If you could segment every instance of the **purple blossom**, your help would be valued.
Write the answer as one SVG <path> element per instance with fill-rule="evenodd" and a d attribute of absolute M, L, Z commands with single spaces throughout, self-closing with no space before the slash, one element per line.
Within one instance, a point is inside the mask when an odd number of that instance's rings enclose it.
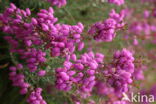
<path fill-rule="evenodd" d="M 125 3 L 125 0 L 108 0 L 108 2 L 119 6 Z"/>
<path fill-rule="evenodd" d="M 17 64 L 16 66 L 12 66 L 9 68 L 11 72 L 9 74 L 9 78 L 12 82 L 12 85 L 20 88 L 20 94 L 22 95 L 27 93 L 28 92 L 28 88 L 31 87 L 29 86 L 31 85 L 26 82 L 25 82 L 24 78 L 25 80 L 25 75 L 21 73 L 18 73 L 18 71 L 23 69 L 23 65 L 21 64 Z"/>
<path fill-rule="evenodd" d="M 59 8 L 66 5 L 67 3 L 67 1 L 65 0 L 48 0 L 48 2 L 49 2 L 53 5 L 59 7 Z"/>
<path fill-rule="evenodd" d="M 115 38 L 116 34 L 116 30 L 122 28 L 124 25 L 123 20 L 125 16 L 124 10 L 119 13 L 119 14 L 114 11 L 116 10 L 111 10 L 111 12 L 109 14 L 109 18 L 102 22 L 98 22 L 96 23 L 92 26 L 91 27 L 88 32 L 89 34 L 93 36 L 95 40 L 99 41 L 110 42 Z"/>
<path fill-rule="evenodd" d="M 32 91 L 27 99 L 27 102 L 30 104 L 48 104 L 46 102 L 41 95 L 42 89 L 43 88 L 37 88 L 33 91 Z"/>
<path fill-rule="evenodd" d="M 100 53 L 93 54 L 95 53 L 92 52 L 87 52 L 89 53 L 84 53 L 79 59 L 75 60 L 75 61 L 71 58 L 74 62 L 71 63 L 70 60 L 64 62 L 64 68 L 60 68 L 56 69 L 56 86 L 58 89 L 67 91 L 71 89 L 74 85 L 79 85 L 78 89 L 77 89 L 78 91 L 83 93 L 87 93 L 91 92 L 96 82 L 95 76 L 96 72 L 96 70 L 100 67 L 100 63 L 104 62 L 103 61 L 104 55 Z M 75 55 L 74 57 L 76 57 Z M 87 75 L 84 75 L 85 74 Z"/>

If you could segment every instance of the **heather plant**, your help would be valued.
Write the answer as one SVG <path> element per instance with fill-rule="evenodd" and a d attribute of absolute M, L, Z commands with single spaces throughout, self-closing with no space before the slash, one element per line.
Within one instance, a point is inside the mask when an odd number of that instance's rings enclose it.
<path fill-rule="evenodd" d="M 0 32 L 1 30 L 3 41 L 9 46 L 1 49 L 7 50 L 6 56 L 9 56 L 5 64 L 0 66 L 1 71 L 7 70 L 5 74 L 13 87 L 18 89 L 13 94 L 19 93 L 21 97 L 17 97 L 18 101 L 6 101 L 2 100 L 2 104 L 26 104 L 24 103 L 31 104 L 132 104 L 136 103 L 145 104 L 152 103 L 148 101 L 132 98 L 130 98 L 132 94 L 138 94 L 139 96 L 148 95 L 154 96 L 151 101 L 155 101 L 155 73 L 156 64 L 155 66 L 156 57 L 155 53 L 156 33 L 155 9 L 156 2 L 153 0 L 148 1 L 146 0 L 97 0 L 80 1 L 62 0 L 39 0 L 36 2 L 32 0 L 33 6 L 30 1 L 26 0 L 26 1 L 19 0 L 14 2 L 4 1 L 0 1 L 1 5 L 0 22 Z M 4 91 L 0 96 L 3 100 Z M 9 96 L 15 96 L 9 93 L 8 93 Z M 79 10 L 81 14 L 77 14 Z M 22 97 L 22 101 L 18 100 Z M 88 15 L 88 18 L 83 16 Z M 133 101 L 129 99 L 136 99 Z M 16 98 L 10 98 L 14 100 Z M 2 80 L 3 85 L 4 80 Z"/>

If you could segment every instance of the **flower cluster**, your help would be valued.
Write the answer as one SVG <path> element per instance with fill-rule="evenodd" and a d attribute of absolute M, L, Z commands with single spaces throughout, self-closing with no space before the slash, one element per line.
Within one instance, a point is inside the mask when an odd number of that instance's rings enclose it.
<path fill-rule="evenodd" d="M 116 51 L 114 54 L 113 64 L 112 67 L 115 68 L 116 71 L 115 72 L 113 76 L 108 80 L 112 87 L 113 86 L 115 89 L 115 91 L 120 92 L 124 92 L 128 91 L 128 86 L 131 82 L 132 84 L 132 75 L 134 72 L 134 59 L 133 55 L 129 50 L 125 49 L 121 50 L 123 51 Z"/>
<path fill-rule="evenodd" d="M 111 86 L 109 87 L 113 88 L 111 92 L 109 90 L 109 93 L 105 91 L 106 92 L 103 92 L 108 94 L 114 92 L 117 96 L 121 96 L 123 92 L 127 92 L 129 88 L 129 86 L 128 85 L 132 83 L 133 79 L 132 81 L 132 76 L 134 72 L 134 58 L 131 52 L 126 49 L 121 50 L 123 51 L 116 51 L 114 54 L 113 63 L 112 61 L 111 65 L 107 68 L 108 69 L 103 71 L 104 76 L 107 78 L 106 85 L 101 85 L 109 88 L 106 89 L 110 88 L 107 86 Z"/>
<path fill-rule="evenodd" d="M 29 69 L 32 72 L 36 71 L 39 67 L 40 64 L 45 62 L 46 53 L 41 50 L 44 49 L 50 49 L 51 51 L 51 56 L 53 57 L 57 56 L 61 56 L 65 57 L 66 55 L 70 55 L 74 52 L 76 48 L 76 43 L 79 51 L 83 49 L 84 45 L 84 44 L 81 40 L 81 34 L 84 28 L 82 24 L 80 22 L 76 25 L 70 26 L 72 25 L 60 24 L 55 24 L 57 20 L 58 19 L 53 16 L 54 11 L 51 7 L 47 10 L 43 9 L 42 8 L 38 14 L 37 12 L 37 16 L 35 19 L 34 17 L 30 18 L 31 13 L 29 9 L 23 10 L 21 10 L 14 5 L 15 4 L 10 4 L 10 8 L 7 8 L 5 12 L 2 14 L 0 14 L 0 19 L 2 23 L 2 25 L 0 29 L 7 33 L 11 34 L 15 34 L 11 36 L 6 36 L 5 38 L 11 46 L 11 52 L 18 53 L 20 56 L 20 58 L 25 60 Z M 29 23 L 28 20 L 32 20 Z M 34 48 L 34 47 L 38 47 L 39 48 Z"/>
<path fill-rule="evenodd" d="M 144 80 L 144 76 L 145 78 L 144 73 L 144 72 L 147 68 L 147 66 L 141 65 L 137 66 L 135 66 L 135 71 L 134 69 L 133 77 L 137 80 Z"/>
<path fill-rule="evenodd" d="M 130 32 L 137 36 L 138 35 L 146 34 L 145 35 L 145 37 L 148 37 L 152 32 L 156 32 L 155 28 L 156 30 L 156 26 L 152 24 L 150 24 L 146 22 L 134 22 L 130 25 L 129 29 L 129 33 Z"/>
<path fill-rule="evenodd" d="M 117 71 L 124 70 L 127 72 L 132 73 L 134 72 L 134 59 L 133 55 L 129 50 L 125 49 L 121 50 L 123 51 L 116 51 L 114 54 L 113 63 L 113 67 L 116 68 Z"/>
<path fill-rule="evenodd" d="M 18 9 L 14 4 L 10 4 L 10 8 L 7 8 L 5 12 L 2 14 L 0 14 L 0 19 L 4 26 L 0 27 L 4 32 L 11 34 L 15 34 L 11 36 L 5 36 L 6 41 L 7 40 L 11 47 L 10 52 L 18 54 L 20 57 L 20 59 L 24 59 L 26 61 L 27 65 L 31 72 L 33 72 L 37 70 L 39 64 L 44 62 L 47 60 L 45 59 L 46 53 L 44 52 L 40 49 L 33 48 L 34 45 L 41 45 L 42 41 L 33 31 L 34 31 L 34 28 L 32 23 L 25 22 L 26 20 L 27 22 L 31 13 L 29 9 L 23 10 Z"/>
<path fill-rule="evenodd" d="M 17 64 L 16 66 L 12 66 L 8 69 L 12 72 L 9 73 L 9 79 L 12 80 L 12 85 L 15 86 L 16 86 L 20 88 L 20 94 L 22 94 L 22 95 L 27 93 L 28 92 L 28 88 L 31 86 L 26 82 L 24 81 L 25 77 L 24 74 L 23 74 L 18 71 L 23 70 L 23 65 L 21 64 Z"/>
<path fill-rule="evenodd" d="M 84 47 L 84 43 L 81 40 L 81 33 L 82 33 L 84 28 L 83 25 L 84 24 L 78 23 L 77 25 L 73 25 L 61 24 L 54 24 L 58 21 L 56 20 L 58 19 L 53 16 L 54 10 L 51 8 L 47 9 L 49 10 L 40 10 L 40 11 L 37 15 L 38 17 L 36 18 L 32 18 L 32 24 L 37 28 L 42 30 L 42 33 L 35 33 L 36 35 L 38 34 L 41 36 L 39 37 L 45 40 L 42 40 L 46 43 L 45 48 L 51 50 L 51 55 L 52 57 L 59 56 L 65 56 L 74 52 L 76 47 L 75 46 L 76 42 L 78 45 L 78 50 L 80 50 Z M 47 35 L 44 35 L 45 34 Z"/>
<path fill-rule="evenodd" d="M 23 37 L 28 35 L 27 33 L 32 31 L 32 26 L 31 28 L 30 24 L 26 23 L 24 23 L 25 18 L 29 18 L 29 17 L 31 14 L 30 10 L 27 8 L 26 10 L 22 10 L 18 8 L 13 4 L 11 3 L 9 8 L 6 9 L 3 14 L 0 14 L 0 21 L 1 21 L 3 25 L 0 27 L 4 32 L 12 34 L 16 34 L 17 35 L 18 33 L 18 37 L 21 38 L 23 36 Z M 25 34 L 23 35 L 21 37 L 21 33 Z M 21 29 L 25 29 L 25 31 L 22 30 L 21 32 Z M 20 26 L 22 27 L 19 27 Z"/>
<path fill-rule="evenodd" d="M 123 12 L 122 10 L 119 14 L 114 11 L 116 10 L 111 10 L 111 12 L 109 14 L 109 18 L 102 22 L 98 22 L 93 25 L 89 30 L 88 32 L 90 35 L 94 35 L 94 39 L 98 41 L 101 41 L 108 42 L 112 41 L 116 34 L 116 30 L 123 27 L 124 25 L 124 23 L 122 22 L 125 16 L 124 10 Z"/>
<path fill-rule="evenodd" d="M 36 74 L 39 76 L 43 76 L 46 74 L 46 70 L 42 70 L 42 66 L 46 61 L 46 52 L 42 51 L 44 50 L 48 50 L 52 51 L 50 53 L 52 57 L 60 56 L 67 57 L 71 57 L 74 61 L 76 57 L 77 56 L 73 54 L 76 48 L 76 43 L 78 47 L 77 46 L 78 52 L 82 50 L 84 46 L 84 44 L 81 40 L 81 34 L 84 28 L 82 24 L 80 22 L 76 25 L 56 24 L 57 20 L 58 19 L 54 17 L 54 11 L 51 7 L 47 10 L 43 9 L 42 8 L 38 14 L 37 12 L 37 17 L 31 17 L 31 11 L 27 8 L 26 10 L 22 10 L 18 8 L 13 4 L 11 3 L 9 8 L 7 8 L 3 14 L 0 14 L 0 21 L 2 25 L 0 25 L 0 30 L 9 34 L 13 34 L 10 36 L 5 36 L 5 40 L 7 40 L 10 45 L 10 52 L 18 55 L 20 59 L 24 60 L 25 63 L 30 72 L 37 72 Z M 19 86 L 21 89 L 20 93 L 22 94 L 26 94 L 28 90 L 29 84 L 25 83 L 24 80 L 24 74 L 18 74 L 15 72 L 16 68 L 12 67 L 11 70 L 14 70 L 10 74 L 10 78 L 13 82 L 14 87 L 15 86 Z M 71 75 L 75 71 L 71 72 L 73 71 L 67 73 Z M 61 78 L 63 74 L 64 75 L 62 71 L 61 73 Z M 33 101 L 29 101 L 30 104 Z M 67 88 L 65 89 L 71 89 L 69 88 L 71 87 Z M 35 101 L 33 102 L 37 102 L 39 101 Z M 67 80 L 66 78 L 65 81 Z"/>
<path fill-rule="evenodd" d="M 65 68 L 57 68 L 56 71 L 56 88 L 60 89 L 61 90 L 67 91 L 71 89 L 72 85 L 72 80 L 71 82 L 70 77 L 71 77 L 77 72 L 73 71 L 69 71 Z"/>
<path fill-rule="evenodd" d="M 70 58 L 74 61 L 73 63 L 68 60 L 64 62 L 64 68 L 60 68 L 56 69 L 56 74 L 57 78 L 56 83 L 56 87 L 60 89 L 61 90 L 69 90 L 73 87 L 70 85 L 75 84 L 77 85 L 75 86 L 79 86 L 78 89 L 81 92 L 91 92 L 93 87 L 94 87 L 96 81 L 95 80 L 95 76 L 97 68 L 100 67 L 100 63 L 104 62 L 103 61 L 104 55 L 100 53 L 98 53 L 94 54 L 93 52 L 89 52 L 82 55 L 81 55 L 80 59 L 76 59 L 75 56 L 73 56 Z"/>
<path fill-rule="evenodd" d="M 131 18 L 131 22 L 128 28 L 128 30 L 126 36 L 127 39 L 133 39 L 133 43 L 134 45 L 138 45 L 138 39 L 145 40 L 143 39 L 147 39 L 150 40 L 151 38 L 153 43 L 155 40 L 154 35 L 153 35 L 156 31 L 155 18 L 154 19 L 155 15 L 154 17 L 155 12 L 154 14 L 154 9 L 152 10 L 145 9 L 142 14 L 135 17 L 136 18 L 132 18 L 133 17 L 135 16 L 133 15 L 136 15 L 134 11 L 131 13 L 130 18 L 126 18 L 129 19 Z M 140 18 L 142 18 L 137 20 L 136 20 L 138 16 Z M 153 22 L 150 21 L 153 20 Z"/>
<path fill-rule="evenodd" d="M 107 84 L 111 86 L 114 90 L 114 92 L 117 96 L 121 96 L 123 92 L 127 92 L 129 87 L 128 85 L 132 83 L 132 75 L 128 72 L 127 72 L 124 70 L 120 70 L 115 72 L 110 72 L 106 74 L 110 76 L 109 77 L 107 80 Z"/>
<path fill-rule="evenodd" d="M 112 9 L 109 13 L 109 17 L 115 20 L 116 22 L 116 28 L 118 29 L 122 28 L 125 24 L 124 19 L 128 14 L 127 15 L 128 10 L 127 9 L 123 9 L 119 12 L 121 13 L 118 13 L 114 10 L 116 9 Z"/>
<path fill-rule="evenodd" d="M 42 50 L 37 50 L 34 48 L 30 48 L 28 51 L 23 53 L 23 55 L 21 55 L 23 60 L 24 59 L 25 59 L 27 63 L 27 65 L 31 72 L 33 72 L 37 70 L 39 68 L 37 66 L 40 64 L 45 62 L 46 60 L 45 55 L 46 57 L 46 53 L 41 51 Z"/>
<path fill-rule="evenodd" d="M 107 19 L 107 20 L 103 22 L 99 22 L 95 23 L 91 28 L 90 27 L 89 34 L 93 35 L 96 34 L 94 37 L 95 40 L 99 41 L 103 41 L 108 42 L 112 41 L 116 34 L 115 33 L 115 29 L 116 21 L 113 19 Z"/>
<path fill-rule="evenodd" d="M 50 42 L 51 43 L 47 45 L 47 48 L 50 48 L 51 52 L 51 56 L 65 56 L 70 55 L 75 51 L 76 47 L 75 45 L 77 44 L 78 45 L 78 49 L 79 51 L 83 49 L 84 48 L 84 44 L 81 40 L 81 34 L 83 30 L 84 27 L 83 26 L 81 23 L 77 23 L 79 24 L 73 26 L 62 24 L 64 25 L 56 24 L 55 27 L 53 25 L 53 32 L 52 30 L 50 35 L 49 33 L 49 38 L 51 39 Z"/>
<path fill-rule="evenodd" d="M 57 22 L 59 20 L 55 17 L 54 16 L 54 11 L 52 7 L 48 7 L 50 8 L 47 10 L 43 9 L 42 8 L 38 14 L 37 12 L 37 17 L 35 18 L 31 18 L 31 21 L 34 26 L 34 27 L 39 28 L 43 31 L 41 32 L 49 32 L 47 31 L 51 32 L 55 30 L 52 28 L 54 28 L 53 24 Z M 37 34 L 42 35 L 44 34 L 39 34 L 39 33 Z"/>
<path fill-rule="evenodd" d="M 108 0 L 108 2 L 119 6 L 124 4 L 125 2 L 125 0 Z"/>
<path fill-rule="evenodd" d="M 43 99 L 41 95 L 42 92 L 42 88 L 36 88 L 35 90 L 31 92 L 31 93 L 27 99 L 27 102 L 30 104 L 47 104 L 45 100 Z"/>
<path fill-rule="evenodd" d="M 98 80 L 97 82 L 96 80 L 96 86 L 95 84 L 96 92 L 97 94 L 102 95 L 108 95 L 114 92 L 114 89 L 108 86 L 108 84 L 107 84 L 103 81 Z"/>
<path fill-rule="evenodd" d="M 48 0 L 48 2 L 49 2 L 53 5 L 59 7 L 59 8 L 66 5 L 67 3 L 67 1 L 65 0 Z"/>

